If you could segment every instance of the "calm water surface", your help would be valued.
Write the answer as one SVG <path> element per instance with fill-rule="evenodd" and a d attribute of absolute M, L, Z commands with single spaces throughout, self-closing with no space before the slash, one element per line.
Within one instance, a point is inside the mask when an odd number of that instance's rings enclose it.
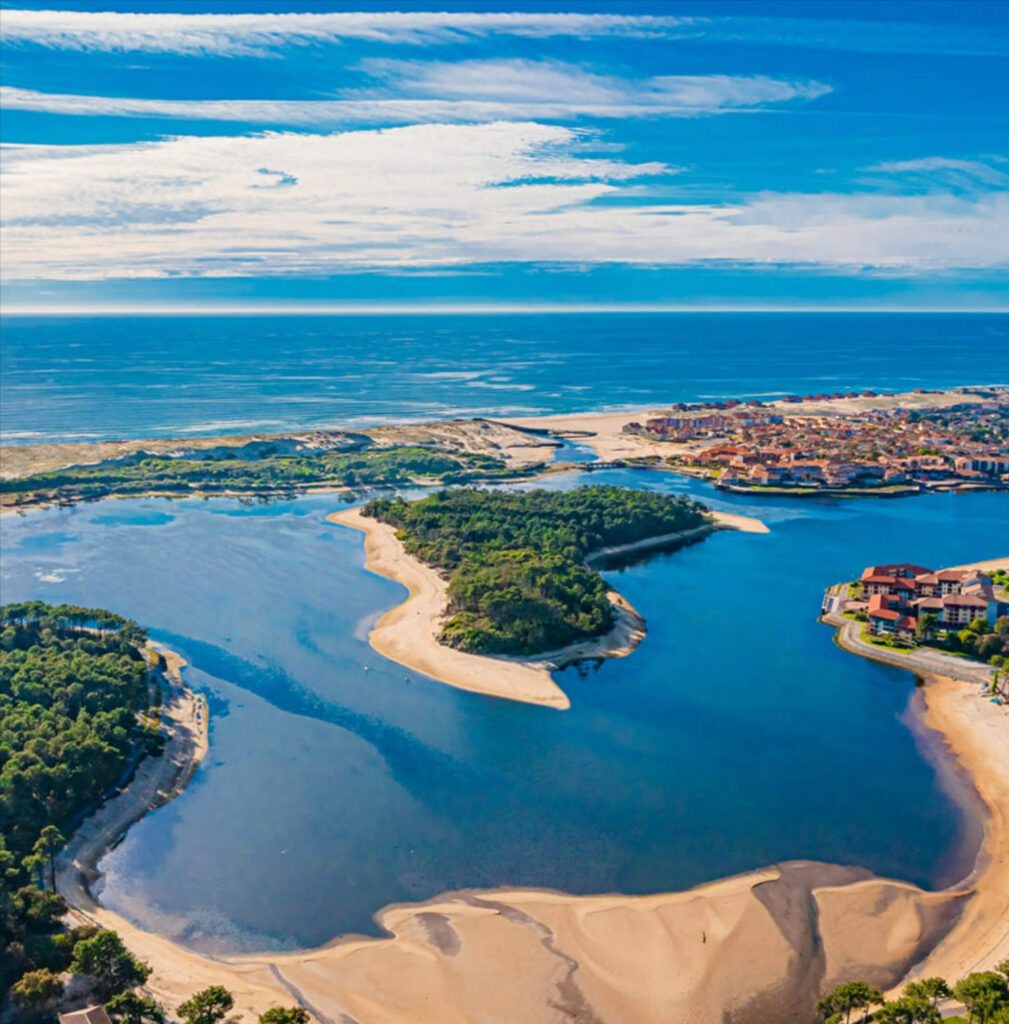
<path fill-rule="evenodd" d="M 0 353 L 0 435 L 5 443 L 213 434 L 457 416 L 527 414 L 635 407 L 701 398 L 878 389 L 904 390 L 1009 381 L 1009 316 L 997 314 L 597 314 L 550 315 L 4 317 Z"/>
<path fill-rule="evenodd" d="M 690 547 L 608 572 L 611 582 L 647 617 L 650 633 L 634 655 L 580 675 L 571 668 L 558 675 L 573 705 L 562 713 L 468 694 L 405 672 L 367 647 L 368 626 L 404 594 L 401 586 L 364 572 L 361 535 L 323 522 L 340 500 L 326 495 L 249 508 L 233 501 L 117 501 L 3 517 L 2 599 L 39 598 L 104 606 L 134 617 L 189 659 L 186 680 L 208 693 L 212 711 L 211 751 L 185 795 L 145 818 L 104 861 L 106 903 L 133 919 L 207 950 L 231 951 L 318 944 L 341 932 L 377 933 L 372 914 L 383 905 L 468 886 L 535 885 L 582 893 L 616 890 L 633 894 L 677 888 L 784 859 L 803 857 L 857 864 L 926 885 L 942 885 L 962 875 L 978 841 L 921 739 L 905 726 L 914 684 L 908 674 L 844 654 L 815 620 L 824 584 L 857 573 L 866 562 L 906 559 L 939 565 L 976 560 L 1004 547 L 1008 507 L 1002 494 L 982 494 L 889 501 L 796 501 L 753 508 L 740 499 L 719 506 L 761 515 L 773 528 L 768 536 L 723 532 Z M 610 470 L 591 480 L 680 491 L 689 484 L 672 475 Z M 549 487 L 575 487 L 585 477 L 552 478 Z M 704 484 L 689 483 L 692 493 L 711 498 Z"/>

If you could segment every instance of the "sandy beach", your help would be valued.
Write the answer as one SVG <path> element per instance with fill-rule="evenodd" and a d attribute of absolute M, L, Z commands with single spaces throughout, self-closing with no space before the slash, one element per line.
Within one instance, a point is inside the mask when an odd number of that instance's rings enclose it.
<path fill-rule="evenodd" d="M 580 642 L 530 658 L 474 655 L 444 645 L 436 639 L 445 616 L 447 585 L 441 574 L 404 551 L 393 527 L 366 516 L 357 507 L 327 516 L 327 521 L 361 531 L 365 534 L 366 569 L 405 585 L 409 593 L 407 599 L 383 615 L 369 633 L 369 642 L 377 652 L 413 671 L 464 690 L 565 710 L 571 705 L 569 699 L 552 678 L 552 672 L 575 661 L 627 656 L 645 636 L 645 619 L 615 590 L 607 595 L 615 610 L 616 624 L 605 636 Z M 764 523 L 747 517 L 713 513 L 714 523 L 681 533 L 665 535 L 595 553 L 589 560 L 700 539 L 714 529 L 737 529 L 756 533 L 768 531 Z"/>
<path fill-rule="evenodd" d="M 959 922 L 942 944 L 913 972 L 915 977 L 943 976 L 952 980 L 972 971 L 987 969 L 1009 955 L 1009 707 L 993 704 L 973 685 L 941 676 L 928 676 L 923 691 L 925 724 L 943 735 L 950 754 L 969 777 L 987 809 L 984 843 L 975 870 L 964 886 L 974 893 Z"/>
<path fill-rule="evenodd" d="M 405 552 L 392 526 L 362 515 L 359 508 L 328 515 L 327 521 L 358 530 L 365 534 L 366 569 L 403 584 L 409 592 L 407 599 L 383 615 L 369 633 L 369 642 L 377 652 L 411 670 L 464 690 L 562 709 L 570 706 L 569 699 L 550 677 L 553 666 L 548 663 L 479 656 L 456 650 L 439 643 L 436 636 L 447 602 L 445 581 L 436 571 Z"/>
<path fill-rule="evenodd" d="M 1009 571 L 1009 556 L 991 559 L 952 567 L 953 568 L 963 570 L 979 570 L 985 572 L 992 572 L 998 570 Z"/>
<path fill-rule="evenodd" d="M 161 723 L 169 735 L 161 757 L 147 757 L 141 762 L 128 787 L 116 797 L 108 801 L 82 823 L 57 859 L 56 886 L 71 907 L 87 916 L 99 909 L 89 889 L 98 877 L 97 863 L 127 828 L 151 810 L 168 802 L 185 789 L 208 750 L 209 719 L 205 697 L 192 692 L 182 681 L 181 670 L 186 663 L 178 654 L 153 641 L 148 646 L 161 655 L 165 663 Z"/>

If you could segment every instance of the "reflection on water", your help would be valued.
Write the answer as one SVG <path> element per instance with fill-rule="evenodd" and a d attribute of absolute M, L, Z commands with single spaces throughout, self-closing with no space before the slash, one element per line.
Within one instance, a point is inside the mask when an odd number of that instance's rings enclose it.
<path fill-rule="evenodd" d="M 211 752 L 186 794 L 139 823 L 105 860 L 105 899 L 111 907 L 207 950 L 232 950 L 321 943 L 339 932 L 376 932 L 371 916 L 380 906 L 465 886 L 537 885 L 577 892 L 671 890 L 781 859 L 804 857 L 852 863 L 925 884 L 944 884 L 965 869 L 958 810 L 902 720 L 913 687 L 909 675 L 840 652 L 816 617 L 823 584 L 854 574 L 868 562 L 906 559 L 940 566 L 984 558 L 1004 539 L 1005 505 L 1002 495 L 933 496 L 896 502 L 797 501 L 759 508 L 670 474 L 604 470 L 590 477 L 549 477 L 549 488 L 598 481 L 689 492 L 770 522 L 769 536 L 721 532 L 698 544 L 607 571 L 608 578 L 647 618 L 650 633 L 632 657 L 558 675 L 573 705 L 563 713 L 464 693 L 406 672 L 367 647 L 368 626 L 405 593 L 400 586 L 364 571 L 361 535 L 323 521 L 341 500 L 323 495 L 246 508 L 233 501 L 118 501 L 3 518 L 3 600 L 31 597 L 104 606 L 134 617 L 188 658 L 187 681 L 208 692 L 212 710 Z"/>

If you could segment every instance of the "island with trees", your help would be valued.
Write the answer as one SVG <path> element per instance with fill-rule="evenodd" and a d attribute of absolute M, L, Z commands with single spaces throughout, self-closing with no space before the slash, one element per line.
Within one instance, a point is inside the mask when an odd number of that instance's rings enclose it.
<path fill-rule="evenodd" d="M 593 568 L 601 558 L 691 542 L 720 527 L 765 531 L 762 523 L 728 515 L 724 520 L 687 496 L 671 496 L 615 486 L 587 486 L 570 491 L 446 489 L 418 501 L 379 498 L 360 508 L 347 509 L 326 518 L 365 533 L 366 568 L 406 585 L 410 597 L 383 616 L 369 634 L 370 644 L 384 656 L 434 679 L 467 690 L 558 708 L 571 704 L 550 673 L 567 664 L 629 654 L 645 634 L 644 619 Z"/>
<path fill-rule="evenodd" d="M 673 497 L 634 489 L 608 486 L 591 486 L 568 491 L 490 491 L 473 488 L 447 489 L 412 503 L 399 498 L 374 500 L 362 509 L 364 515 L 394 526 L 406 552 L 447 575 L 448 617 L 439 635 L 442 643 L 472 653 L 532 656 L 605 634 L 615 625 L 615 612 L 605 580 L 585 561 L 598 551 L 633 545 L 659 537 L 677 537 L 708 526 L 704 506 L 683 496 Z"/>

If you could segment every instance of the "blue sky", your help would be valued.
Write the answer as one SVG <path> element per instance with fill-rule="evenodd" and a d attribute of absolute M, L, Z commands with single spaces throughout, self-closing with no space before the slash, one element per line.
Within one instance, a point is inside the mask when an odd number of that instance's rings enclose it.
<path fill-rule="evenodd" d="M 1 3 L 4 306 L 343 303 L 614 304 L 720 307 L 1006 308 L 1009 291 L 1009 3 L 961 2 L 529 3 L 63 3 Z"/>

